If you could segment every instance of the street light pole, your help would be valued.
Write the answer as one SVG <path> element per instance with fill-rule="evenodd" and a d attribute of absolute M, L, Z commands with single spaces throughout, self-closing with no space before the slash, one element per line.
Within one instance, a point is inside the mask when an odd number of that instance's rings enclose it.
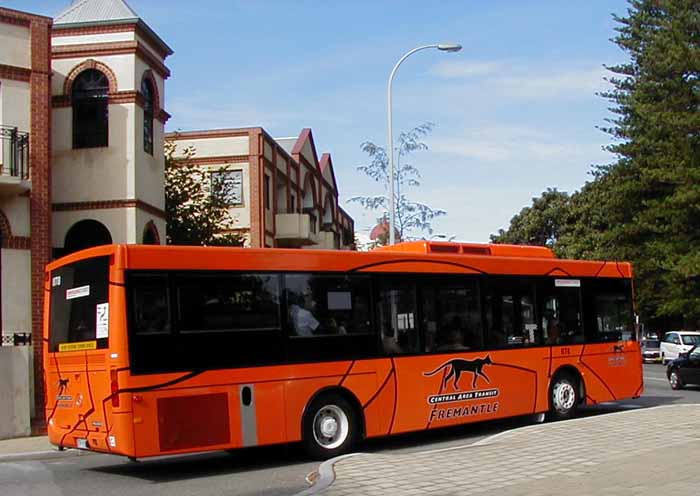
<path fill-rule="evenodd" d="M 388 142 L 389 162 L 390 202 L 389 245 L 395 244 L 395 180 L 394 159 L 393 140 L 392 117 L 392 85 L 395 74 L 403 61 L 411 55 L 419 51 L 427 49 L 436 49 L 449 52 L 456 52 L 461 50 L 462 46 L 458 44 L 434 44 L 417 47 L 411 50 L 401 57 L 392 70 L 388 82 Z"/>

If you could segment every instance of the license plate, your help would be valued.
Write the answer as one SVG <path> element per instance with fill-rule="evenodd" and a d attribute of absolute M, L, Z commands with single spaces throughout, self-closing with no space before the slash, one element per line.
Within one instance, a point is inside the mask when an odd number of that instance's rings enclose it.
<path fill-rule="evenodd" d="M 88 444 L 87 439 L 78 438 L 76 441 L 77 447 L 79 449 L 88 449 Z"/>

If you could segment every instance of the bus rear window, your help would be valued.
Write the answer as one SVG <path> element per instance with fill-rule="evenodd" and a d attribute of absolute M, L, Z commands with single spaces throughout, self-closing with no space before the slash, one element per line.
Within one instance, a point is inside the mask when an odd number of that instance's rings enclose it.
<path fill-rule="evenodd" d="M 98 257 L 77 262 L 57 269 L 51 272 L 50 328 L 50 351 L 70 351 L 101 348 L 106 348 L 108 343 L 108 327 L 109 309 L 108 303 L 109 257 Z"/>

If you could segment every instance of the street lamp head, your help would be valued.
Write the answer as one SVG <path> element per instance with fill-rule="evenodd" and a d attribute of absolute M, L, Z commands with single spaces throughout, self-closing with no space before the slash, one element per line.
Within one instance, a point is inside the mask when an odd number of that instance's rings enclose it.
<path fill-rule="evenodd" d="M 437 47 L 440 50 L 448 52 L 457 52 L 461 50 L 462 46 L 459 44 L 438 44 Z"/>

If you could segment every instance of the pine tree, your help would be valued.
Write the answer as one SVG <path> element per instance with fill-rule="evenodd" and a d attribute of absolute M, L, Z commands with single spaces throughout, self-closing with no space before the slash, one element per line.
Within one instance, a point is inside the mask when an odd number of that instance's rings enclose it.
<path fill-rule="evenodd" d="M 616 179 L 610 182 L 605 205 L 615 221 L 602 242 L 604 255 L 630 259 L 635 263 L 639 301 L 642 313 L 668 325 L 679 324 L 692 330 L 700 326 L 700 3 L 696 0 L 631 0 L 627 17 L 616 17 L 618 34 L 613 41 L 631 56 L 628 63 L 608 68 L 615 76 L 610 79 L 615 89 L 603 95 L 613 103 L 612 111 L 616 116 L 606 130 L 617 141 L 608 149 L 619 156 L 617 163 L 597 169 L 599 176 Z"/>

